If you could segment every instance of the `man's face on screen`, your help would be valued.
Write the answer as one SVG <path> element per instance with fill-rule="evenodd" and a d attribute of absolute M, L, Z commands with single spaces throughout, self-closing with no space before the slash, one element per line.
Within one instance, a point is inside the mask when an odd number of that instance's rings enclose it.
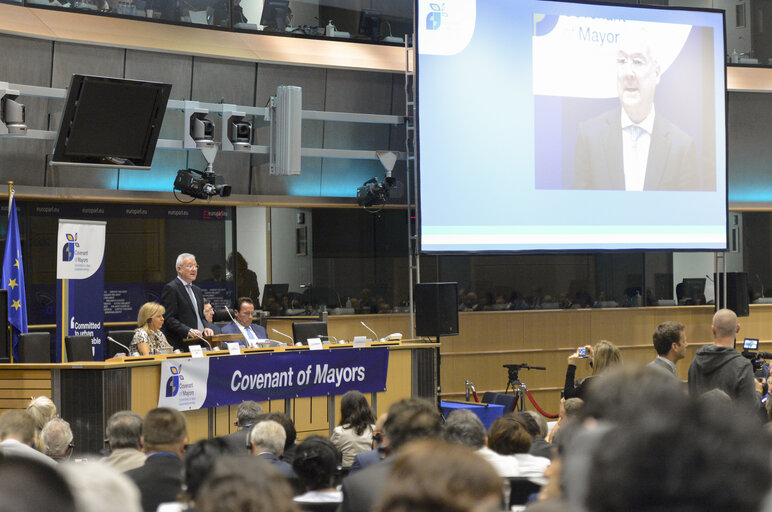
<path fill-rule="evenodd" d="M 655 90 L 659 82 L 660 72 L 659 66 L 652 56 L 648 45 L 640 37 L 630 37 L 621 43 L 617 53 L 616 67 L 617 71 L 617 88 L 621 104 L 632 121 L 638 123 L 644 120 L 650 113 L 653 105 Z"/>

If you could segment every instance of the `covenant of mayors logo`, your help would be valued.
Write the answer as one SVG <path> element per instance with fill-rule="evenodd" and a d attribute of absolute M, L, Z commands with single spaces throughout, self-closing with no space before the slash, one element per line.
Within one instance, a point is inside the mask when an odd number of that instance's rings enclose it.
<path fill-rule="evenodd" d="M 430 8 L 432 12 L 428 13 L 426 20 L 426 30 L 437 30 L 441 27 L 442 18 L 449 16 L 445 10 L 445 4 L 430 3 Z"/>
<path fill-rule="evenodd" d="M 171 366 L 169 367 L 171 374 L 167 381 L 166 386 L 166 397 L 173 397 L 177 395 L 179 391 L 180 387 L 180 381 L 185 379 L 184 378 L 181 373 L 181 365 L 177 366 Z"/>
<path fill-rule="evenodd" d="M 78 237 L 77 233 L 74 234 L 66 234 L 67 241 L 64 245 L 62 249 L 62 261 L 69 262 L 73 260 L 75 256 L 75 248 L 80 246 L 77 241 Z"/>

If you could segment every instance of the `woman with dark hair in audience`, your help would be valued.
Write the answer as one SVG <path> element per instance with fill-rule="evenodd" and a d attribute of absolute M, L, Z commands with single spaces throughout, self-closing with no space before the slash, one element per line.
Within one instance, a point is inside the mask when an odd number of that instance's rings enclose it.
<path fill-rule="evenodd" d="M 608 368 L 618 365 L 622 362 L 621 352 L 614 344 L 606 340 L 601 340 L 596 343 L 594 347 L 588 346 L 582 347 L 568 357 L 568 364 L 563 393 L 563 398 L 567 399 L 572 398 L 580 398 L 584 399 L 587 391 L 587 387 L 594 377 L 600 374 Z M 578 361 L 589 357 L 592 370 L 592 376 L 578 381 L 575 380 L 576 366 Z M 582 348 L 585 352 L 585 355 L 579 355 Z"/>
<path fill-rule="evenodd" d="M 196 505 L 196 512 L 300 512 L 297 506 L 292 499 L 292 490 L 288 483 L 272 465 L 257 457 L 246 455 L 219 458 L 200 489 Z"/>
<path fill-rule="evenodd" d="M 349 391 L 342 396 L 341 403 L 341 422 L 335 429 L 330 439 L 343 455 L 343 467 L 348 468 L 352 465 L 357 454 L 371 450 L 373 430 L 376 419 L 373 411 L 363 394 L 358 391 Z"/>
<path fill-rule="evenodd" d="M 549 458 L 535 456 L 528 453 L 531 447 L 532 438 L 523 422 L 516 416 L 509 414 L 497 418 L 489 429 L 488 440 L 488 447 L 499 454 L 512 456 L 518 461 L 521 476 L 526 477 L 538 484 L 543 485 L 546 481 L 544 477 L 544 471 L 550 463 Z"/>
<path fill-rule="evenodd" d="M 304 510 L 319 509 L 313 505 L 322 503 L 331 504 L 338 504 L 342 502 L 343 496 L 341 491 L 336 488 L 337 479 L 340 474 L 342 457 L 340 452 L 330 440 L 324 437 L 312 435 L 299 444 L 292 465 L 294 470 L 307 492 L 295 497 L 294 501 Z"/>
<path fill-rule="evenodd" d="M 381 497 L 377 512 L 464 512 L 500 510 L 502 495 L 502 481 L 492 466 L 481 457 L 477 456 L 466 446 L 428 439 L 414 442 L 406 445 L 398 452 Z"/>

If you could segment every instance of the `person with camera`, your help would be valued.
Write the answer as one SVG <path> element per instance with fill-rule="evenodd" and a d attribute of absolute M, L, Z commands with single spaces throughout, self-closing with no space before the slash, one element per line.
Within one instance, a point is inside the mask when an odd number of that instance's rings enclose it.
<path fill-rule="evenodd" d="M 573 354 L 568 357 L 568 364 L 563 392 L 563 398 L 567 399 L 572 398 L 580 398 L 584 399 L 587 391 L 588 385 L 596 376 L 604 371 L 609 367 L 619 364 L 622 360 L 621 352 L 614 344 L 606 340 L 600 340 L 594 346 L 589 346 L 579 347 Z M 590 366 L 592 369 L 592 376 L 576 381 L 575 376 L 577 363 L 581 359 L 590 359 Z"/>

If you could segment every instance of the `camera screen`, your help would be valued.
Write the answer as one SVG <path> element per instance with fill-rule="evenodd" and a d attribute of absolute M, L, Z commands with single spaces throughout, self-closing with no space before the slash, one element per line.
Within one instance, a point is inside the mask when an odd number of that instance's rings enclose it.
<path fill-rule="evenodd" d="M 758 339 L 748 338 L 744 338 L 743 348 L 749 350 L 757 350 L 758 348 Z"/>

